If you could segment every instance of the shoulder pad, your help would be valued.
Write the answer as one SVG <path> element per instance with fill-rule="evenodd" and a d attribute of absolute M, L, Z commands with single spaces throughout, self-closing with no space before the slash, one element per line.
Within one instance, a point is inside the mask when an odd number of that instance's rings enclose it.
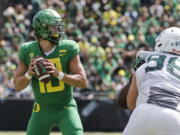
<path fill-rule="evenodd" d="M 147 61 L 148 57 L 154 53 L 155 52 L 145 51 L 139 51 L 138 53 L 137 51 L 136 58 L 134 68 L 136 70 L 138 68 Z"/>
<path fill-rule="evenodd" d="M 150 55 L 154 54 L 154 52 L 150 51 L 139 51 L 138 53 L 137 51 L 136 58 L 137 59 L 142 59 L 146 60 Z"/>

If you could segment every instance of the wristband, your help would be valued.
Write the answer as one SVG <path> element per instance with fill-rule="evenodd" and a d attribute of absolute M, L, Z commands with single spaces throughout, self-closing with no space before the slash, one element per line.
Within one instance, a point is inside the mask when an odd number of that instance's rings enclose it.
<path fill-rule="evenodd" d="M 60 80 L 62 80 L 63 79 L 65 74 L 63 72 L 59 72 L 59 74 L 57 78 Z"/>
<path fill-rule="evenodd" d="M 26 71 L 25 76 L 29 81 L 32 77 L 32 75 L 30 75 L 28 71 L 27 73 Z"/>

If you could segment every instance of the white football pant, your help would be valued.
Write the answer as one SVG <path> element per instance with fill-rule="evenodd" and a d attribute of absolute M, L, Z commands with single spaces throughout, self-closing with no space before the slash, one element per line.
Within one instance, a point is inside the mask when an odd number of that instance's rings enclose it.
<path fill-rule="evenodd" d="M 180 135 L 180 112 L 178 112 L 174 110 L 150 104 L 140 104 L 133 112 L 125 129 L 123 133 L 123 135 Z"/>

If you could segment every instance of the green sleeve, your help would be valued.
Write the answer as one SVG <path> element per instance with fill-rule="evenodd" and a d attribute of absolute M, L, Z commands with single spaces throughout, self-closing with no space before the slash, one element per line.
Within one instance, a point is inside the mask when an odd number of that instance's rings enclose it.
<path fill-rule="evenodd" d="M 72 41 L 70 54 L 70 58 L 72 58 L 77 55 L 78 55 L 80 51 L 79 46 L 75 41 Z"/>
<path fill-rule="evenodd" d="M 25 44 L 22 44 L 19 48 L 18 54 L 19 58 L 24 64 L 28 65 L 26 59 L 27 58 L 26 54 L 27 54 L 26 50 L 27 50 L 25 46 Z"/>

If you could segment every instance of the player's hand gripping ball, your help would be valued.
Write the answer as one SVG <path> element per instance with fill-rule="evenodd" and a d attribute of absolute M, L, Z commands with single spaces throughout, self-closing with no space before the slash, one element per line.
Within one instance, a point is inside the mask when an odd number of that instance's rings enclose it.
<path fill-rule="evenodd" d="M 34 68 L 35 74 L 39 81 L 43 82 L 44 83 L 48 83 L 50 81 L 51 77 L 51 76 L 48 72 L 48 71 L 45 67 L 48 62 L 48 60 L 43 58 L 44 57 L 38 57 L 33 61 L 35 61 Z"/>

